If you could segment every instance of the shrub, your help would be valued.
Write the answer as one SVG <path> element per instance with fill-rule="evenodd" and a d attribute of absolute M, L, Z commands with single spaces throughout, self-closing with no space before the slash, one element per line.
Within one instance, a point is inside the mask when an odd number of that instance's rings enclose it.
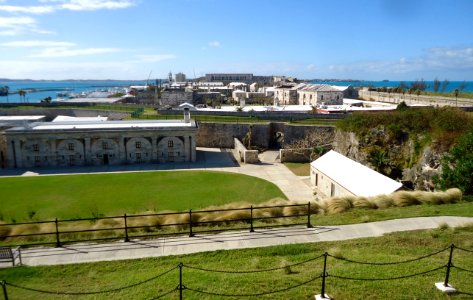
<path fill-rule="evenodd" d="M 470 129 L 467 134 L 460 138 L 455 146 L 444 157 L 442 161 L 442 172 L 438 180 L 438 187 L 441 189 L 445 189 L 455 187 L 459 188 L 464 194 L 473 194 L 473 129 Z"/>

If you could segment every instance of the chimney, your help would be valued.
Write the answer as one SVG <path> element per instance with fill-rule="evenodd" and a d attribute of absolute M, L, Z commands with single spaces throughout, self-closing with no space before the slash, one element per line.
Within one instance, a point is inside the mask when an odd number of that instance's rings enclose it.
<path fill-rule="evenodd" d="M 189 108 L 185 107 L 187 108 L 184 108 L 184 123 L 190 123 L 190 113 Z"/>

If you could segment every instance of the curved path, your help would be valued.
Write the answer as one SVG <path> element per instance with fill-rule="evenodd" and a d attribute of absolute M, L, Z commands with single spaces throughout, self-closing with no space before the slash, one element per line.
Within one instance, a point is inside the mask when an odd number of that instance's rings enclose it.
<path fill-rule="evenodd" d="M 133 240 L 129 242 L 119 242 L 99 244 L 79 244 L 67 245 L 62 248 L 32 248 L 22 250 L 23 264 L 31 266 L 42 265 L 53 265 L 140 258 L 187 254 L 210 251 L 263 247 L 285 244 L 304 243 L 310 243 L 324 241 L 332 241 L 381 236 L 385 234 L 395 232 L 438 228 L 441 224 L 447 224 L 452 227 L 462 226 L 468 224 L 473 224 L 473 217 L 457 217 L 441 216 L 439 217 L 426 217 L 399 219 L 368 223 L 333 226 L 319 226 L 312 228 L 294 227 L 279 229 L 259 229 L 252 233 L 247 231 L 229 232 L 214 234 L 197 235 L 193 237 L 184 236 L 160 238 L 153 240 Z"/>

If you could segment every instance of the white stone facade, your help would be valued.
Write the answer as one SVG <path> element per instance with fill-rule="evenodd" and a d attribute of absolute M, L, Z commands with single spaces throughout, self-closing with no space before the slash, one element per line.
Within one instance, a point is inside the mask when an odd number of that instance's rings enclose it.
<path fill-rule="evenodd" d="M 21 168 L 67 166 L 102 165 L 113 165 L 143 163 L 192 162 L 196 160 L 196 134 L 198 127 L 194 121 L 173 120 L 175 121 L 122 121 L 94 123 L 83 122 L 71 128 L 70 122 L 43 123 L 39 122 L 27 127 L 18 127 L 5 130 L 0 134 L 0 163 L 2 168 Z M 39 127 L 45 124 L 57 124 L 57 126 L 47 126 Z"/>

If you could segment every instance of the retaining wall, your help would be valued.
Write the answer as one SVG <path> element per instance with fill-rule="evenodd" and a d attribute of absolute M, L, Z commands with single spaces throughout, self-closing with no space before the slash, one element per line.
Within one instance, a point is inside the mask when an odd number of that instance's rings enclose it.
<path fill-rule="evenodd" d="M 251 145 L 256 147 L 265 149 L 272 148 L 281 148 L 286 143 L 290 143 L 295 140 L 303 138 L 308 135 L 311 131 L 334 131 L 336 127 L 328 126 L 304 125 L 294 125 L 282 123 L 254 124 L 247 124 L 204 122 L 198 122 L 199 129 L 196 138 L 197 146 L 201 147 L 230 148 L 234 148 L 234 137 L 242 141 L 249 132 L 251 126 Z"/>
<path fill-rule="evenodd" d="M 130 113 L 122 112 L 113 112 L 102 110 L 69 109 L 67 108 L 39 108 L 23 109 L 12 108 L 5 110 L 0 110 L 0 116 L 32 115 L 42 115 L 46 116 L 46 121 L 50 121 L 59 115 L 69 116 L 76 117 L 95 117 L 99 115 L 103 117 L 107 117 L 111 120 L 120 120 L 130 115 Z"/>
<path fill-rule="evenodd" d="M 272 112 L 261 112 L 257 111 L 243 112 L 216 111 L 196 111 L 191 111 L 191 115 L 209 115 L 222 116 L 245 117 L 253 117 L 262 119 L 267 120 L 284 121 L 291 120 L 303 120 L 312 118 L 325 119 L 341 119 L 345 118 L 348 114 L 320 114 L 305 112 L 286 112 L 282 111 Z M 172 115 L 181 114 L 183 110 L 176 110 L 158 110 L 159 115 Z"/>
<path fill-rule="evenodd" d="M 463 98 L 459 97 L 456 100 L 455 97 L 447 97 L 424 95 L 409 94 L 407 93 L 403 94 L 397 93 L 377 92 L 375 91 L 359 90 L 359 98 L 366 100 L 376 101 L 389 103 L 398 104 L 403 101 L 409 105 L 420 104 L 438 106 L 457 106 L 462 107 L 467 106 L 473 106 L 473 99 Z"/>
<path fill-rule="evenodd" d="M 239 139 L 235 138 L 234 139 L 234 151 L 236 156 L 239 160 L 240 162 L 249 163 L 258 163 L 259 161 L 258 154 L 258 150 L 248 150 Z"/>
<path fill-rule="evenodd" d="M 304 148 L 302 149 L 280 149 L 280 159 L 281 163 L 287 162 L 302 163 L 307 163 L 311 161 L 312 148 Z"/>

